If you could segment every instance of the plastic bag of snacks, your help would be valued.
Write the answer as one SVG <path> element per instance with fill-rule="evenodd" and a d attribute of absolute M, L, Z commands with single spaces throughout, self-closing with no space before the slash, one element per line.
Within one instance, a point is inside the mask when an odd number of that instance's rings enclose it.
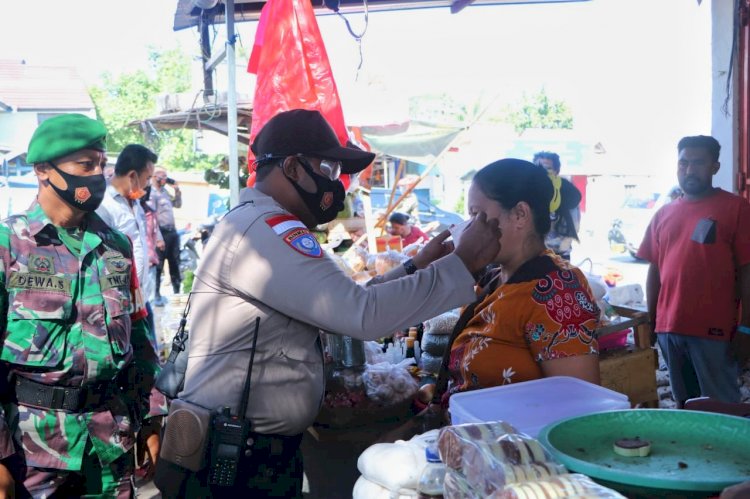
<path fill-rule="evenodd" d="M 441 430 L 438 444 L 441 456 L 447 467 L 462 475 L 473 491 L 485 496 L 503 488 L 508 484 L 545 479 L 565 473 L 565 468 L 555 462 L 537 440 L 520 433 L 508 423 L 499 422 L 461 425 L 447 427 Z"/>
<path fill-rule="evenodd" d="M 450 335 L 452 332 L 460 316 L 460 312 L 458 308 L 444 313 L 437 316 L 424 322 L 424 333 L 431 335 Z"/>
<path fill-rule="evenodd" d="M 355 273 L 345 260 L 340 256 L 336 254 L 330 254 L 331 257 L 342 271 L 348 276 L 351 277 Z"/>
<path fill-rule="evenodd" d="M 386 361 L 385 355 L 382 349 L 382 345 L 374 341 L 365 341 L 364 344 L 366 359 L 366 364 L 378 364 Z"/>
<path fill-rule="evenodd" d="M 364 271 L 354 273 L 351 277 L 357 284 L 364 285 L 372 279 L 376 274 L 375 270 L 370 271 L 366 270 Z"/>
<path fill-rule="evenodd" d="M 383 252 L 376 255 L 375 265 L 375 269 L 378 275 L 382 275 L 404 263 L 408 258 L 408 257 L 396 251 L 390 250 L 389 251 Z"/>
<path fill-rule="evenodd" d="M 376 404 L 383 405 L 395 405 L 405 401 L 413 399 L 419 387 L 417 383 L 406 368 L 398 364 L 395 365 L 388 362 L 383 362 L 378 364 L 368 365 L 363 375 L 363 379 L 367 395 L 370 400 Z"/>
<path fill-rule="evenodd" d="M 442 355 L 438 356 L 432 354 L 425 351 L 426 352 L 422 352 L 419 364 L 420 369 L 426 372 L 436 375 L 439 373 L 442 362 Z"/>
<path fill-rule="evenodd" d="M 358 246 L 354 246 L 343 254 L 342 258 L 355 273 L 358 272 L 364 271 L 367 266 L 368 258 L 369 254 L 365 249 Z"/>
<path fill-rule="evenodd" d="M 413 243 L 403 248 L 402 253 L 409 258 L 413 258 L 424 246 L 423 244 L 419 243 Z"/>
<path fill-rule="evenodd" d="M 422 351 L 436 357 L 442 357 L 450 342 L 450 337 L 446 335 L 429 334 L 425 332 L 422 337 L 421 347 Z"/>
<path fill-rule="evenodd" d="M 521 499 L 582 497 L 623 498 L 618 493 L 596 484 L 583 475 L 567 474 L 565 468 L 553 460 L 551 456 L 537 440 L 519 432 L 506 422 L 498 422 L 458 425 L 441 429 L 438 443 L 441 457 L 448 470 L 445 483 L 445 497 L 449 499 L 486 498 Z"/>
<path fill-rule="evenodd" d="M 582 498 L 617 499 L 625 499 L 624 496 L 613 490 L 597 484 L 587 476 L 580 474 L 563 474 L 546 479 L 509 485 L 502 491 L 491 496 L 501 499 L 555 499 Z"/>

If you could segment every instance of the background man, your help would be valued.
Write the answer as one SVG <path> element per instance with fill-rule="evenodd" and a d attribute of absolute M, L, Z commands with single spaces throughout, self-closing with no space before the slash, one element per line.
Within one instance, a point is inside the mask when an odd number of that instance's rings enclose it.
<path fill-rule="evenodd" d="M 165 246 L 163 250 L 158 250 L 159 258 L 159 263 L 156 274 L 155 305 L 162 306 L 167 302 L 161 295 L 161 280 L 165 260 L 168 261 L 170 277 L 174 294 L 180 293 L 181 276 L 179 267 L 180 253 L 180 238 L 175 225 L 174 208 L 182 207 L 181 191 L 177 182 L 168 177 L 165 169 L 157 167 L 152 178 L 153 187 L 150 194 L 149 205 L 154 209 Z M 170 194 L 166 187 L 167 183 L 171 185 L 174 194 Z"/>
<path fill-rule="evenodd" d="M 561 165 L 559 155 L 553 152 L 541 151 L 534 154 L 533 163 L 542 166 L 547 170 L 555 190 L 555 196 L 550 210 L 551 228 L 545 239 L 546 246 L 565 259 L 569 261 L 572 248 L 572 242 L 578 239 L 577 233 L 580 225 L 580 214 L 579 205 L 582 198 L 580 191 L 568 180 L 560 177 Z"/>
<path fill-rule="evenodd" d="M 0 421 L 0 492 L 10 493 L 16 479 L 18 494 L 24 497 L 74 497 L 92 494 L 107 497 L 132 497 L 133 448 L 137 425 L 148 409 L 148 396 L 159 364 L 149 339 L 130 242 L 123 234 L 109 227 L 94 212 L 104 198 L 106 183 L 101 169 L 106 165 L 104 125 L 83 115 L 67 114 L 45 120 L 32 135 L 26 159 L 33 164 L 39 183 L 37 201 L 26 211 L 0 222 L 0 306 L 3 315 L 0 365 L 4 382 L 10 374 L 14 381 L 4 386 Z"/>
<path fill-rule="evenodd" d="M 747 360 L 750 340 L 750 204 L 740 197 L 712 186 L 712 179 L 719 169 L 720 144 L 711 136 L 695 136 L 682 138 L 678 144 L 677 177 L 684 196 L 664 206 L 653 216 L 637 255 L 650 262 L 647 278 L 647 299 L 652 325 L 668 367 L 673 395 L 680 408 L 687 399 L 700 396 L 712 397 L 725 402 L 739 402 L 738 370 Z M 738 325 L 738 304 L 741 300 L 742 316 Z"/>
<path fill-rule="evenodd" d="M 356 174 L 371 163 L 375 155 L 357 149 L 341 147 L 332 128 L 318 111 L 294 110 L 277 114 L 262 128 L 251 147 L 257 159 L 256 187 L 242 191 L 239 206 L 224 217 L 212 235 L 196 277 L 192 306 L 190 355 L 184 389 L 179 398 L 213 410 L 226 406 L 237 412 L 252 349 L 255 318 L 261 319 L 253 367 L 248 412 L 240 415 L 252 423 L 252 454 L 240 460 L 236 487 L 212 487 L 210 497 L 242 497 L 252 490 L 252 497 L 301 497 L 302 461 L 299 445 L 304 431 L 316 418 L 325 387 L 319 329 L 366 339 L 375 339 L 475 299 L 473 272 L 483 269 L 500 250 L 497 221 L 487 221 L 484 213 L 477 216 L 461 238 L 459 246 L 452 254 L 447 231 L 433 239 L 415 258 L 363 288 L 355 283 L 325 254 L 309 229 L 332 220 L 343 207 L 344 189 L 338 178 L 340 173 Z M 164 497 L 181 497 L 185 491 L 166 491 L 160 483 Z"/>
<path fill-rule="evenodd" d="M 153 313 L 148 300 L 154 290 L 155 284 L 148 273 L 149 265 L 146 219 L 139 200 L 146 195 L 154 170 L 154 164 L 158 159 L 157 155 L 143 145 L 131 144 L 125 147 L 118 157 L 114 174 L 103 200 L 96 212 L 107 225 L 120 231 L 129 238 L 133 246 L 133 257 L 136 267 L 139 281 L 149 315 L 150 338 L 156 350 L 156 340 L 154 328 Z"/>

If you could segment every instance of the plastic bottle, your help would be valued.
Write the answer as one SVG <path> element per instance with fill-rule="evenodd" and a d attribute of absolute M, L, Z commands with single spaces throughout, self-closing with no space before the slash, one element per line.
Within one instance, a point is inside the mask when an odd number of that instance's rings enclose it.
<path fill-rule="evenodd" d="M 418 499 L 442 499 L 444 492 L 444 482 L 446 470 L 444 465 L 441 461 L 436 448 L 433 446 L 428 446 L 425 450 L 425 455 L 428 463 L 421 473 L 419 481 L 417 485 Z"/>
<path fill-rule="evenodd" d="M 415 339 L 410 337 L 405 339 L 406 348 L 405 355 L 405 359 L 414 358 L 416 361 L 415 356 Z"/>

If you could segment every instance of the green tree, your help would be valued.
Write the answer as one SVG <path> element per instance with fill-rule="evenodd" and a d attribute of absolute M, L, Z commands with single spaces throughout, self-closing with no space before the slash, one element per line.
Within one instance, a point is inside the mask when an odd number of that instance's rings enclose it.
<path fill-rule="evenodd" d="M 547 94 L 543 87 L 537 94 L 532 95 L 524 94 L 519 104 L 508 107 L 502 120 L 511 124 L 519 133 L 528 128 L 561 129 L 572 129 L 574 120 L 570 109 L 565 102 L 552 100 Z"/>
<path fill-rule="evenodd" d="M 152 48 L 149 57 L 149 69 L 120 74 L 116 77 L 109 73 L 102 74 L 102 83 L 89 89 L 99 117 L 108 128 L 108 149 L 115 154 L 122 150 L 129 143 L 145 143 L 159 154 L 159 162 L 173 170 L 204 170 L 212 168 L 220 162 L 220 156 L 196 153 L 194 149 L 194 131 L 186 129 L 160 131 L 148 130 L 146 138 L 138 127 L 130 126 L 132 122 L 144 119 L 157 113 L 156 98 L 159 94 L 176 93 L 190 91 L 191 74 L 190 58 L 178 48 L 162 51 Z"/>

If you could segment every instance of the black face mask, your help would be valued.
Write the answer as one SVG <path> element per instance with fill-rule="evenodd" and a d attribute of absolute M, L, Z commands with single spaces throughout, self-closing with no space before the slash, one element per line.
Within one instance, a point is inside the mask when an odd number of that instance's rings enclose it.
<path fill-rule="evenodd" d="M 141 200 L 144 202 L 148 201 L 150 197 L 151 189 L 151 183 L 144 188 L 145 193 L 144 196 L 142 196 Z"/>
<path fill-rule="evenodd" d="M 87 212 L 93 211 L 97 209 L 101 203 L 104 197 L 106 189 L 106 181 L 104 175 L 100 174 L 87 176 L 78 176 L 69 174 L 61 170 L 53 163 L 50 160 L 49 163 L 60 175 L 65 181 L 67 185 L 67 189 L 63 190 L 54 185 L 51 181 L 49 182 L 53 189 L 65 202 L 71 206 Z"/>
<path fill-rule="evenodd" d="M 338 213 L 344 209 L 344 202 L 346 194 L 342 183 L 338 180 L 332 180 L 324 176 L 315 173 L 312 167 L 304 158 L 297 156 L 296 158 L 316 184 L 317 190 L 313 193 L 308 192 L 303 189 L 294 181 L 290 181 L 312 214 L 319 224 L 323 224 L 331 221 L 335 219 Z"/>

